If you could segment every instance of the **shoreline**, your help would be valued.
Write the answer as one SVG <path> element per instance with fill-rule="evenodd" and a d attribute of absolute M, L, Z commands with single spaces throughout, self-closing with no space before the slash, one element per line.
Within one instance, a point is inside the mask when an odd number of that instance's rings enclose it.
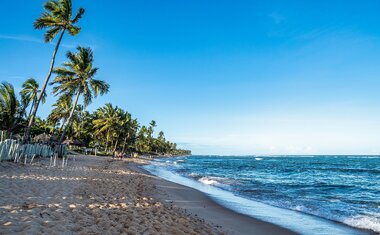
<path fill-rule="evenodd" d="M 274 234 L 283 235 L 298 234 L 298 233 L 278 225 L 263 221 L 253 217 L 236 212 L 217 203 L 204 193 L 193 188 L 181 185 L 161 178 L 153 175 L 140 166 L 143 164 L 133 163 L 129 165 L 131 170 L 151 175 L 157 178 L 152 178 L 152 179 L 160 194 L 156 195 L 163 202 L 170 206 L 171 205 L 185 210 L 185 212 L 192 216 L 199 218 L 227 232 L 227 234 Z"/>
<path fill-rule="evenodd" d="M 176 178 L 168 177 L 165 173 L 164 176 L 156 175 L 144 169 L 141 166 L 138 168 L 147 173 L 155 176 L 174 185 L 180 190 L 187 191 L 190 193 L 193 193 L 189 191 L 195 191 L 200 194 L 202 194 L 205 201 L 211 201 L 211 203 L 237 214 L 241 216 L 252 218 L 260 222 L 265 223 L 282 228 L 291 232 L 295 234 L 303 233 L 306 231 L 298 230 L 294 226 L 289 228 L 284 225 L 275 223 L 268 222 L 256 217 L 255 215 L 247 214 L 244 212 L 240 212 L 240 210 L 234 210 L 237 208 L 231 208 L 221 203 L 216 201 L 212 197 L 212 195 L 206 195 L 210 193 L 203 190 L 193 186 L 193 184 L 183 183 Z M 314 218 L 314 220 L 320 221 L 324 221 L 324 223 L 331 224 L 333 229 L 331 230 L 339 233 L 340 234 L 378 234 L 374 231 L 369 229 L 357 228 L 341 222 L 328 219 L 310 214 L 278 207 L 265 204 L 265 205 L 283 210 L 294 212 L 300 214 L 302 216 Z M 178 195 L 179 193 L 174 190 L 167 190 L 169 195 L 172 194 L 179 199 L 188 198 L 187 195 Z M 186 207 L 186 203 L 179 203 L 179 207 Z M 184 177 L 184 178 L 185 182 L 191 179 Z M 146 159 L 149 163 L 152 159 Z M 251 199 L 243 199 L 247 201 Z M 314 230 L 315 232 L 320 230 Z"/>
<path fill-rule="evenodd" d="M 140 159 L 113 160 L 109 158 L 81 155 L 76 157 L 76 161 L 70 160 L 66 167 L 49 167 L 49 159 L 43 158 L 38 158 L 31 164 L 23 164 L 11 162 L 0 162 L 0 178 L 2 186 L 0 190 L 0 234 L 106 234 L 220 234 L 273 234 L 286 235 L 295 233 L 283 228 L 242 215 L 218 205 L 212 201 L 204 194 L 195 190 L 178 185 L 142 171 L 137 165 L 147 164 L 147 160 Z"/>
<path fill-rule="evenodd" d="M 298 233 L 278 225 L 263 221 L 248 215 L 242 214 L 217 203 L 205 193 L 192 188 L 163 179 L 150 173 L 140 166 L 150 164 L 151 159 L 135 159 L 113 160 L 108 157 L 99 157 L 88 155 L 81 155 L 76 157 L 76 161 L 70 160 L 66 168 L 54 167 L 49 167 L 49 159 L 38 158 L 31 164 L 24 165 L 11 162 L 0 162 L 0 178 L 3 187 L 0 187 L 0 234 L 60 233 L 83 234 L 93 233 L 98 234 L 106 233 L 119 234 L 272 234 L 285 235 Z"/>

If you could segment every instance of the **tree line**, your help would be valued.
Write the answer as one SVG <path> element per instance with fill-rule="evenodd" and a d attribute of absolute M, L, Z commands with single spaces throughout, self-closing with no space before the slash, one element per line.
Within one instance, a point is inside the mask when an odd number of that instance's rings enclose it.
<path fill-rule="evenodd" d="M 82 141 L 89 147 L 103 147 L 106 153 L 118 149 L 125 152 L 145 154 L 171 154 L 175 155 L 190 154 L 190 151 L 178 149 L 175 143 L 169 142 L 162 131 L 155 136 L 156 121 L 151 121 L 148 126 L 141 125 L 130 113 L 118 107 L 108 103 L 91 113 L 84 109 L 96 98 L 109 92 L 109 85 L 106 81 L 95 79 L 98 68 L 93 66 L 94 58 L 92 49 L 88 47 L 77 46 L 76 51 L 68 51 L 66 55 L 67 61 L 55 68 L 55 58 L 64 35 L 68 34 L 75 37 L 82 30 L 77 24 L 86 11 L 81 7 L 73 16 L 72 0 L 48 0 L 44 5 L 44 12 L 34 23 L 34 29 L 45 29 L 44 42 L 49 43 L 58 36 L 54 49 L 47 75 L 42 86 L 33 78 L 27 79 L 23 84 L 18 97 L 11 83 L 5 82 L 0 83 L 0 128 L 12 134 L 22 136 L 23 142 L 30 142 L 32 136 L 43 133 L 47 133 L 57 136 L 57 143 L 62 143 L 66 138 Z M 53 86 L 52 94 L 58 98 L 51 112 L 45 120 L 36 116 L 40 104 L 45 102 L 47 96 L 46 89 L 48 85 Z M 52 74 L 54 79 L 50 81 Z M 79 103 L 80 99 L 84 101 Z"/>

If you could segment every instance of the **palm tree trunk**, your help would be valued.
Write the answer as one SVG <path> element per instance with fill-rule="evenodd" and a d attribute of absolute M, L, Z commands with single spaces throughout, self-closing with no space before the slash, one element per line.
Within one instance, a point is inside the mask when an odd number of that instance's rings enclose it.
<path fill-rule="evenodd" d="M 31 127 L 33 125 L 34 121 L 38 108 L 43 96 L 47 86 L 53 70 L 55 61 L 55 58 L 59 48 L 61 41 L 66 29 L 63 29 L 58 40 L 54 50 L 50 66 L 48 73 L 46 77 L 42 88 L 40 94 L 39 92 L 38 98 L 34 105 L 33 110 L 29 118 L 29 122 L 24 135 L 24 140 L 29 138 Z"/>
<path fill-rule="evenodd" d="M 79 99 L 80 93 L 81 95 L 80 89 L 78 89 L 78 91 L 72 108 L 68 119 L 67 120 L 62 134 L 60 139 L 59 143 L 62 143 L 64 139 L 66 133 L 71 121 L 73 115 Z"/>
<path fill-rule="evenodd" d="M 28 119 L 32 116 L 31 115 L 34 105 L 36 101 L 36 97 L 35 97 L 32 102 L 32 104 L 29 112 Z"/>
<path fill-rule="evenodd" d="M 122 151 L 124 154 L 125 150 L 125 149 L 127 137 L 125 137 L 124 140 Z"/>
<path fill-rule="evenodd" d="M 53 125 L 52 135 L 54 135 L 54 133 L 56 129 L 56 121 Z"/>
<path fill-rule="evenodd" d="M 109 136 L 109 131 L 108 129 L 106 136 L 106 143 L 105 152 L 107 153 L 108 148 Z"/>
<path fill-rule="evenodd" d="M 60 128 L 58 134 L 62 132 L 65 124 L 66 122 L 66 120 L 64 119 Z"/>
<path fill-rule="evenodd" d="M 118 139 L 117 139 L 114 147 L 113 152 L 115 152 L 117 147 L 118 141 Z"/>

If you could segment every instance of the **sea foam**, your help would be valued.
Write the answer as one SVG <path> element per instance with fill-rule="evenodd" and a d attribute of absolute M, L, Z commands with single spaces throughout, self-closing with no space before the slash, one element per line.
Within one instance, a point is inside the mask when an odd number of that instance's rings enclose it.
<path fill-rule="evenodd" d="M 198 180 L 198 181 L 204 184 L 209 185 L 220 185 L 220 184 L 216 179 L 215 177 L 203 177 Z"/>
<path fill-rule="evenodd" d="M 369 229 L 374 231 L 380 233 L 380 219 L 378 218 L 366 216 L 354 216 L 356 217 L 351 217 L 343 220 L 343 224 L 344 223 L 351 226 L 364 229 Z"/>

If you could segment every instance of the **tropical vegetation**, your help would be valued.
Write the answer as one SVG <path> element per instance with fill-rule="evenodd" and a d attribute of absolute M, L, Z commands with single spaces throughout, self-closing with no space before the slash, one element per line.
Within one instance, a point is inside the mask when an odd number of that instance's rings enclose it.
<path fill-rule="evenodd" d="M 85 110 L 92 101 L 100 95 L 104 95 L 109 92 L 109 84 L 105 81 L 96 78 L 98 68 L 94 66 L 94 55 L 91 48 L 78 46 L 75 52 L 68 51 L 66 54 L 67 60 L 59 67 L 54 68 L 56 55 L 65 32 L 73 36 L 77 35 L 81 29 L 77 24 L 79 20 L 83 15 L 85 10 L 81 7 L 73 17 L 72 10 L 72 0 L 48 0 L 44 6 L 45 11 L 34 23 L 35 29 L 47 29 L 44 38 L 44 42 L 51 43 L 59 33 L 47 75 L 42 86 L 33 78 L 26 79 L 18 95 L 12 84 L 4 81 L 0 85 L 0 125 L 1 137 L 6 136 L 16 139 L 20 139 L 24 142 L 30 142 L 35 135 L 47 134 L 56 138 L 51 138 L 44 144 L 61 145 L 65 139 L 75 141 L 83 146 L 101 150 L 104 154 L 109 154 L 117 150 L 132 154 L 148 154 L 161 155 L 166 154 L 177 155 L 190 154 L 190 151 L 178 149 L 176 144 L 167 140 L 163 131 L 156 133 L 157 123 L 153 120 L 147 125 L 142 125 L 128 112 L 117 106 L 108 103 L 92 112 Z M 40 103 L 44 104 L 47 97 L 46 89 L 49 84 L 53 86 L 52 93 L 57 99 L 45 120 L 36 116 Z M 53 73 L 55 77 L 52 82 L 48 82 Z"/>
<path fill-rule="evenodd" d="M 151 121 L 148 126 L 142 125 L 128 112 L 121 108 L 108 103 L 92 112 L 84 110 L 84 106 L 78 104 L 74 105 L 70 96 L 64 93 L 57 100 L 47 118 L 43 119 L 37 117 L 34 124 L 31 129 L 32 137 L 44 133 L 54 136 L 61 136 L 64 132 L 67 139 L 76 140 L 82 142 L 84 146 L 91 148 L 97 148 L 106 154 L 111 154 L 113 151 L 118 150 L 131 154 L 136 153 L 140 155 L 146 154 L 155 155 L 162 155 L 166 154 L 177 155 L 190 154 L 190 151 L 178 149 L 176 144 L 169 141 L 165 138 L 164 132 L 160 131 L 155 135 L 157 125 L 155 121 Z M 14 90 L 12 85 L 4 81 L 0 87 L 0 130 L 6 131 L 13 136 L 21 135 L 27 126 L 27 117 L 25 113 L 19 113 L 25 110 L 24 103 L 19 101 L 19 97 L 21 97 L 24 90 L 22 89 L 19 96 Z"/>
<path fill-rule="evenodd" d="M 72 17 L 72 0 L 48 0 L 44 6 L 45 11 L 42 14 L 34 23 L 34 28 L 37 29 L 47 29 L 47 30 L 44 36 L 44 41 L 47 43 L 51 43 L 54 38 L 59 34 L 59 37 L 54 49 L 49 69 L 40 92 L 36 101 L 32 107 L 32 111 L 30 116 L 28 125 L 25 131 L 25 137 L 28 138 L 30 133 L 30 130 L 33 124 L 39 105 L 43 98 L 53 70 L 55 62 L 55 58 L 59 48 L 61 42 L 64 35 L 67 30 L 71 36 L 75 36 L 80 32 L 81 28 L 76 25 L 83 15 L 85 11 L 83 8 L 80 8 L 74 17 Z"/>

